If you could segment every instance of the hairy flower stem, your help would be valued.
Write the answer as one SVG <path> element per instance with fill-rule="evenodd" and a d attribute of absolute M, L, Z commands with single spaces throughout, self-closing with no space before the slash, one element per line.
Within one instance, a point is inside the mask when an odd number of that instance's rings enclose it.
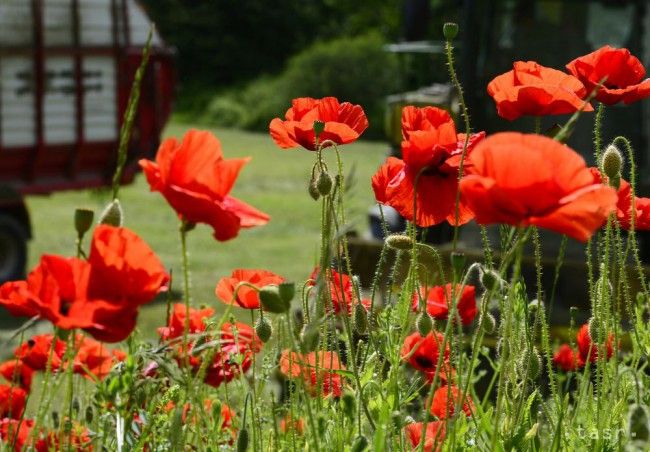
<path fill-rule="evenodd" d="M 600 169 L 602 175 L 601 161 L 602 149 L 602 123 L 604 115 L 605 105 L 601 102 L 599 102 L 596 112 L 594 123 L 594 152 L 595 162 L 596 166 Z"/>
<path fill-rule="evenodd" d="M 55 350 L 56 342 L 60 331 L 55 327 L 53 338 L 46 364 L 45 373 L 41 386 L 41 390 L 40 392 L 36 419 L 30 436 L 33 441 L 35 441 L 44 418 L 46 408 L 44 403 L 47 397 L 50 380 L 52 373 L 52 367 L 53 357 Z"/>
<path fill-rule="evenodd" d="M 462 179 L 464 172 L 464 164 L 471 133 L 470 119 L 468 109 L 465 101 L 463 89 L 456 73 L 453 56 L 453 48 L 451 39 L 447 39 L 445 45 L 447 65 L 450 78 L 457 92 L 464 122 L 465 138 L 463 145 L 459 167 L 458 182 Z M 456 251 L 459 226 L 458 227 L 460 196 L 459 186 L 456 191 L 455 210 L 455 220 L 452 245 L 452 251 Z"/>
<path fill-rule="evenodd" d="M 182 261 L 183 283 L 183 296 L 186 313 L 183 332 L 183 340 L 182 340 L 184 355 L 184 364 L 186 375 L 187 390 L 184 396 L 184 400 L 187 401 L 188 397 L 193 391 L 192 372 L 191 373 L 189 343 L 188 339 L 190 328 L 190 309 L 191 305 L 190 284 L 189 255 L 188 257 L 187 241 L 188 223 L 182 219 L 179 230 L 180 234 Z"/>

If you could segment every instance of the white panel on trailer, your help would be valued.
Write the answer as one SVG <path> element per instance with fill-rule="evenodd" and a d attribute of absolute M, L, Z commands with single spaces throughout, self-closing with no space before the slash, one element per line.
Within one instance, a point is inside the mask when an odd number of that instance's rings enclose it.
<path fill-rule="evenodd" d="M 44 46 L 69 46 L 73 44 L 72 0 L 44 0 L 43 7 Z"/>
<path fill-rule="evenodd" d="M 112 12 L 111 5 L 111 1 L 107 0 L 80 0 L 79 4 L 80 26 L 80 39 L 82 46 L 113 46 L 113 41 Z"/>
<path fill-rule="evenodd" d="M 0 47 L 19 46 L 25 46 L 31 44 L 33 37 L 33 24 L 31 2 L 24 0 L 0 0 Z"/>
<path fill-rule="evenodd" d="M 84 75 L 83 82 L 85 95 L 84 100 L 84 115 L 83 120 L 85 141 L 109 141 L 117 139 L 117 93 L 115 67 L 115 60 L 110 57 L 85 57 L 82 62 Z"/>
<path fill-rule="evenodd" d="M 32 146 L 36 144 L 35 123 L 35 100 L 33 88 L 33 62 L 31 57 L 1 57 L 0 62 L 0 130 L 1 146 L 9 147 Z"/>
<path fill-rule="evenodd" d="M 45 81 L 43 107 L 44 140 L 46 144 L 66 144 L 75 142 L 76 132 L 75 124 L 76 116 L 75 102 L 76 98 L 74 71 L 74 59 L 70 56 L 63 57 L 46 57 L 45 62 Z"/>

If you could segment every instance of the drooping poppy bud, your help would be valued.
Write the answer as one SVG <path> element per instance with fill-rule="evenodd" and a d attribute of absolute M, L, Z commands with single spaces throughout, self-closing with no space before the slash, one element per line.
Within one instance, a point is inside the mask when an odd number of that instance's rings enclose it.
<path fill-rule="evenodd" d="M 328 195 L 331 191 L 333 185 L 333 181 L 331 177 L 328 172 L 323 170 L 319 175 L 316 184 L 318 191 L 320 195 L 324 196 Z"/>
<path fill-rule="evenodd" d="M 400 250 L 407 250 L 411 249 L 413 245 L 413 241 L 411 237 L 407 235 L 403 234 L 392 234 L 386 238 L 386 245 L 393 249 Z"/>
<path fill-rule="evenodd" d="M 272 325 L 268 318 L 260 316 L 257 321 L 255 326 L 255 330 L 257 335 L 263 343 L 268 342 L 272 334 Z"/>
<path fill-rule="evenodd" d="M 282 313 L 286 312 L 289 308 L 289 304 L 282 300 L 279 290 L 278 286 L 272 285 L 263 287 L 259 292 L 260 301 L 265 310 L 269 312 L 276 313 Z"/>

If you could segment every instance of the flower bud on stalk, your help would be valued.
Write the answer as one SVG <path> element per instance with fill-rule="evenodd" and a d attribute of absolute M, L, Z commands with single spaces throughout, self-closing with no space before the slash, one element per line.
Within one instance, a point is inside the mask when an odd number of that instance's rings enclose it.
<path fill-rule="evenodd" d="M 450 256 L 451 263 L 455 274 L 461 275 L 465 265 L 466 261 L 466 257 L 464 253 L 460 252 L 452 252 Z"/>
<path fill-rule="evenodd" d="M 265 310 L 269 312 L 276 313 L 282 313 L 286 312 L 290 308 L 290 304 L 284 301 L 280 295 L 280 291 L 278 286 L 272 285 L 263 287 L 259 292 L 260 301 Z"/>
<path fill-rule="evenodd" d="M 433 322 L 430 316 L 427 312 L 421 312 L 418 316 L 416 322 L 416 326 L 418 331 L 421 336 L 425 336 L 431 332 L 433 328 Z"/>
<path fill-rule="evenodd" d="M 367 313 L 364 306 L 358 301 L 354 306 L 354 326 L 356 334 L 363 335 L 367 330 L 368 324 Z"/>
<path fill-rule="evenodd" d="M 328 195 L 331 191 L 333 185 L 333 181 L 331 177 L 328 172 L 323 170 L 319 175 L 316 184 L 318 191 L 320 195 L 324 196 Z"/>
<path fill-rule="evenodd" d="M 355 439 L 352 445 L 351 452 L 361 452 L 365 450 L 368 446 L 368 441 L 366 437 L 362 435 L 358 435 Z"/>
<path fill-rule="evenodd" d="M 494 316 L 490 313 L 486 312 L 483 319 L 482 320 L 482 327 L 485 333 L 490 334 L 491 334 L 495 331 L 496 327 L 496 320 Z"/>
<path fill-rule="evenodd" d="M 487 269 L 483 269 L 481 273 L 480 279 L 482 284 L 486 290 L 491 291 L 495 290 L 501 287 L 502 282 L 500 276 L 493 270 Z"/>
<path fill-rule="evenodd" d="M 343 407 L 343 411 L 348 418 L 352 420 L 354 419 L 355 412 L 356 408 L 356 398 L 354 393 L 350 391 L 346 391 L 342 396 L 341 400 Z"/>
<path fill-rule="evenodd" d="M 407 235 L 403 234 L 393 234 L 388 236 L 385 240 L 387 246 L 394 249 L 399 250 L 409 250 L 412 248 L 413 244 L 412 238 Z"/>
<path fill-rule="evenodd" d="M 257 335 L 263 343 L 268 342 L 272 334 L 272 325 L 268 318 L 260 316 L 257 321 L 255 325 L 255 330 Z"/>
<path fill-rule="evenodd" d="M 113 226 L 117 227 L 121 227 L 123 223 L 123 212 L 120 201 L 117 199 L 115 199 L 109 203 L 104 210 L 101 215 L 99 221 L 100 224 Z"/>
<path fill-rule="evenodd" d="M 84 236 L 87 231 L 91 228 L 94 217 L 94 210 L 79 208 L 75 210 L 74 221 L 75 229 L 77 233 L 80 238 Z"/>
<path fill-rule="evenodd" d="M 617 189 L 620 187 L 621 172 L 623 159 L 619 149 L 611 143 L 606 149 L 603 155 L 601 163 L 602 169 L 604 173 L 608 178 L 611 186 Z"/>
<path fill-rule="evenodd" d="M 526 351 L 521 358 L 517 361 L 517 369 L 519 374 L 521 378 L 527 378 L 534 380 L 538 378 L 541 372 L 542 366 L 541 356 L 535 347 L 533 347 L 532 351 Z"/>
<path fill-rule="evenodd" d="M 452 22 L 448 22 L 443 25 L 443 34 L 446 40 L 450 41 L 454 39 L 455 39 L 458 34 L 459 30 L 459 27 L 457 23 Z"/>
<path fill-rule="evenodd" d="M 248 431 L 246 427 L 245 427 L 241 429 L 237 438 L 237 452 L 244 452 L 248 449 L 249 439 L 249 435 Z"/>

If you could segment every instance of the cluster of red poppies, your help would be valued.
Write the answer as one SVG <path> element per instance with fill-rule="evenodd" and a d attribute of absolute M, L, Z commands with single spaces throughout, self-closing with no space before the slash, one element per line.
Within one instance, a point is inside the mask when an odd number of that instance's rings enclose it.
<path fill-rule="evenodd" d="M 596 363 L 599 358 L 599 349 L 598 345 L 593 343 L 591 337 L 588 324 L 584 324 L 580 329 L 576 336 L 577 350 L 573 349 L 569 344 L 562 344 L 554 355 L 553 360 L 554 364 L 560 369 L 567 372 L 576 371 L 585 367 L 587 362 Z M 610 359 L 613 355 L 614 351 L 614 335 L 609 332 L 605 346 L 606 359 Z"/>

